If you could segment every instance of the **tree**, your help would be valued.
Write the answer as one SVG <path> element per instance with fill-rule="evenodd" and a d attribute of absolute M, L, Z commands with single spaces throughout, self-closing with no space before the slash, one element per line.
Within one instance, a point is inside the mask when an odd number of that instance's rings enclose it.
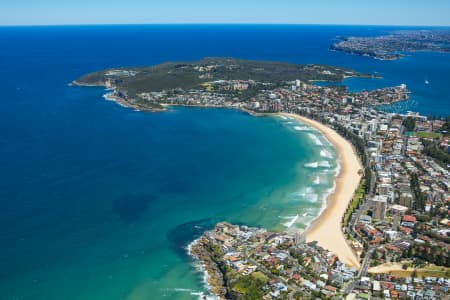
<path fill-rule="evenodd" d="M 420 186 L 418 178 L 416 174 L 411 172 L 410 177 L 410 185 L 414 195 L 415 200 L 415 208 L 419 210 L 424 210 L 426 202 L 426 200 L 420 189 Z"/>
<path fill-rule="evenodd" d="M 262 288 L 267 282 L 267 278 L 263 274 L 259 272 L 254 273 L 240 278 L 235 282 L 233 289 L 241 295 L 241 299 L 262 299 L 264 293 Z"/>
<path fill-rule="evenodd" d="M 375 251 L 372 256 L 373 259 L 376 260 L 378 259 L 378 255 L 377 251 Z"/>
<path fill-rule="evenodd" d="M 411 117 L 407 117 L 403 122 L 403 126 L 405 126 L 406 130 L 409 131 L 413 131 L 415 127 L 415 119 Z"/>
<path fill-rule="evenodd" d="M 410 258 L 413 256 L 412 247 L 409 247 L 407 251 L 407 257 Z"/>
<path fill-rule="evenodd" d="M 433 158 L 439 163 L 444 166 L 447 166 L 450 162 L 450 154 L 447 153 L 439 148 L 438 142 L 430 140 L 423 139 L 421 140 L 424 146 L 423 153 Z"/>
<path fill-rule="evenodd" d="M 444 266 L 446 261 L 445 258 L 442 253 L 438 256 L 436 263 L 436 265 L 440 266 Z"/>
<path fill-rule="evenodd" d="M 450 132 L 450 122 L 448 119 L 444 124 L 442 128 L 443 132 L 444 131 Z"/>

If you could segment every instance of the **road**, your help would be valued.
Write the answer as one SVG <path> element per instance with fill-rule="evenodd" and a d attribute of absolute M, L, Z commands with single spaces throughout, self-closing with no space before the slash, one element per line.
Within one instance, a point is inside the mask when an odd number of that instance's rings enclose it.
<path fill-rule="evenodd" d="M 368 269 L 370 265 L 370 260 L 375 250 L 375 247 L 369 247 L 369 248 L 364 259 L 358 274 L 357 278 L 360 278 L 365 276 Z"/>
<path fill-rule="evenodd" d="M 371 246 L 368 250 L 366 255 L 361 265 L 361 267 L 356 278 L 351 281 L 347 286 L 344 291 L 344 294 L 349 294 L 354 289 L 356 285 L 362 277 L 364 277 L 370 265 L 370 260 L 375 250 L 375 248 Z"/>
<path fill-rule="evenodd" d="M 355 235 L 354 231 L 354 227 L 356 222 L 362 214 L 364 212 L 370 209 L 371 208 L 369 203 L 366 201 L 362 203 L 359 208 L 352 213 L 352 216 L 349 222 L 348 223 L 346 232 L 350 234 L 352 237 L 361 242 L 359 237 Z"/>

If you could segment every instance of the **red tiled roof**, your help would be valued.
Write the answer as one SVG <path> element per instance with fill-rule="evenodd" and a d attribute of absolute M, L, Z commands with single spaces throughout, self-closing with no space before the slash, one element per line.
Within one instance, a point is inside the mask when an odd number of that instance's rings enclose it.
<path fill-rule="evenodd" d="M 401 226 L 400 229 L 404 234 L 410 234 L 411 230 L 411 228 Z"/>
<path fill-rule="evenodd" d="M 302 277 L 298 274 L 294 274 L 292 277 L 292 279 L 297 280 L 298 280 Z"/>
<path fill-rule="evenodd" d="M 328 285 L 324 287 L 324 289 L 332 292 L 336 292 L 337 290 L 335 287 Z"/>
<path fill-rule="evenodd" d="M 399 252 L 400 250 L 399 248 L 393 245 L 388 244 L 388 245 L 385 246 L 386 249 L 390 251 L 394 251 Z"/>
<path fill-rule="evenodd" d="M 416 217 L 409 215 L 404 215 L 402 220 L 406 222 L 416 222 Z"/>

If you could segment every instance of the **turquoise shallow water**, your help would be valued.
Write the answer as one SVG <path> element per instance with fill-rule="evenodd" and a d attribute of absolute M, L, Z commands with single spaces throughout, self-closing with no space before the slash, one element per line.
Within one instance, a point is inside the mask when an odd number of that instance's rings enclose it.
<path fill-rule="evenodd" d="M 0 299 L 192 299 L 203 289 L 202 274 L 197 272 L 185 250 L 186 245 L 206 229 L 223 220 L 281 230 L 295 220 L 291 228 L 302 228 L 319 213 L 325 196 L 332 187 L 337 155 L 320 135 L 288 119 L 266 117 L 258 118 L 233 110 L 175 108 L 166 113 L 151 114 L 123 108 L 102 98 L 105 91 L 97 88 L 74 88 L 67 85 L 70 81 L 87 72 L 109 67 L 147 65 L 172 60 L 192 60 L 207 56 L 231 56 L 252 59 L 265 59 L 306 63 L 326 63 L 349 67 L 365 72 L 378 71 L 385 79 L 378 81 L 347 81 L 353 90 L 406 82 L 416 94 L 410 106 L 424 113 L 448 114 L 450 90 L 444 75 L 449 71 L 448 55 L 420 53 L 398 62 L 383 62 L 327 51 L 333 36 L 351 34 L 362 35 L 382 33 L 387 27 L 314 26 L 93 26 L 69 27 L 4 27 L 0 28 L 0 199 Z M 427 87 L 422 84 L 425 74 L 430 83 Z"/>
<path fill-rule="evenodd" d="M 335 165 L 335 152 L 319 134 L 293 121 L 270 117 L 258 118 L 233 110 L 177 108 L 163 114 L 151 114 L 125 109 L 100 99 L 93 105 L 117 112 L 114 117 L 108 117 L 113 134 L 96 142 L 93 135 L 90 143 L 84 143 L 85 136 L 72 137 L 71 143 L 50 156 L 61 165 L 44 168 L 30 178 L 20 196 L 29 200 L 28 207 L 15 213 L 23 215 L 23 219 L 6 233 L 11 239 L 2 251 L 7 256 L 24 247 L 20 262 L 7 277 L 3 277 L 1 289 L 8 296 L 18 292 L 23 284 L 33 288 L 20 293 L 22 298 L 56 299 L 65 293 L 65 299 L 111 299 L 119 296 L 125 299 L 144 299 L 153 297 L 190 298 L 192 291 L 202 291 L 201 280 L 193 271 L 191 259 L 186 256 L 184 247 L 203 230 L 222 220 L 283 230 L 297 214 L 296 222 L 288 226 L 301 227 L 317 215 L 326 192 L 332 185 Z M 34 246 L 32 251 L 26 251 L 26 244 Z"/>

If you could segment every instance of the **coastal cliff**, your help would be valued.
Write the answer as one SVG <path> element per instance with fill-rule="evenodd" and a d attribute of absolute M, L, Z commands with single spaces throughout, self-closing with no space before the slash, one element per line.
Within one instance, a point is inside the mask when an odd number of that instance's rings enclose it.
<path fill-rule="evenodd" d="M 191 255 L 198 259 L 207 274 L 206 278 L 207 282 L 210 292 L 217 296 L 220 299 L 227 299 L 227 290 L 223 274 L 219 266 L 222 263 L 220 255 L 224 253 L 217 253 L 218 255 L 214 255 L 214 250 L 219 252 L 219 249 L 214 245 L 212 241 L 207 238 L 203 236 L 202 237 L 193 242 L 189 250 Z"/>

